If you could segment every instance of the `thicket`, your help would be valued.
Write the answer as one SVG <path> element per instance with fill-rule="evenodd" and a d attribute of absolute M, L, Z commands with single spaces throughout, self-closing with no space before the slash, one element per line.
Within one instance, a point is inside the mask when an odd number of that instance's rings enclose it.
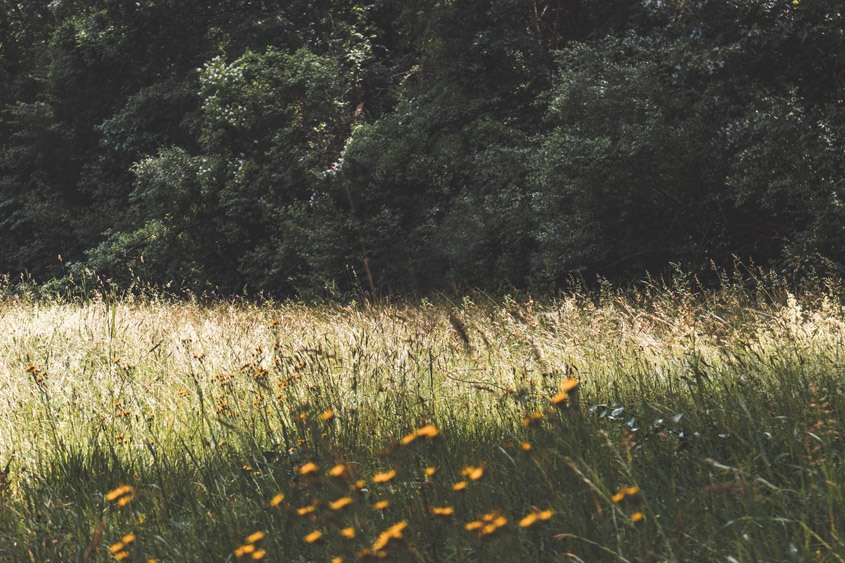
<path fill-rule="evenodd" d="M 307 2 L 196 0 L 1 1 L 0 9 L 0 273 L 78 280 L 95 273 L 124 286 L 136 281 L 201 290 L 329 293 L 359 287 L 368 292 L 419 292 L 470 287 L 549 289 L 574 274 L 624 280 L 662 271 L 670 261 L 696 272 L 740 258 L 794 272 L 823 263 L 839 269 L 845 260 L 845 2 L 787 0 L 734 2 L 633 0 L 367 1 Z"/>

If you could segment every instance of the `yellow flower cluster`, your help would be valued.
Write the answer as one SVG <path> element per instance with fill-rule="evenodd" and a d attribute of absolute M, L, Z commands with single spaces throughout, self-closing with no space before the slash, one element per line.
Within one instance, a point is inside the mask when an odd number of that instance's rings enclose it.
<path fill-rule="evenodd" d="M 115 543 L 109 547 L 108 551 L 118 561 L 126 559 L 130 556 L 129 546 L 135 541 L 136 537 L 132 532 L 123 536 L 120 541 Z"/>
<path fill-rule="evenodd" d="M 132 502 L 137 493 L 136 489 L 128 485 L 122 485 L 105 494 L 105 500 L 109 502 L 115 502 L 118 506 L 123 507 Z"/>
<path fill-rule="evenodd" d="M 418 438 L 426 438 L 433 439 L 441 435 L 439 430 L 434 424 L 429 424 L 415 430 L 400 440 L 400 444 L 404 446 L 409 445 Z"/>
<path fill-rule="evenodd" d="M 519 521 L 519 526 L 526 528 L 532 526 L 538 522 L 550 520 L 554 513 L 552 510 L 539 510 L 535 509 Z"/>
<path fill-rule="evenodd" d="M 637 502 L 640 490 L 638 486 L 626 486 L 622 485 L 618 490 L 611 498 L 614 503 L 619 504 L 628 501 L 633 501 L 635 505 L 640 503 Z M 630 519 L 633 524 L 638 525 L 645 521 L 645 515 L 640 511 L 636 511 L 630 517 Z"/>
<path fill-rule="evenodd" d="M 567 404 L 567 399 L 574 398 L 578 391 L 579 379 L 571 377 L 561 383 L 560 391 L 550 398 L 550 406 L 545 409 L 546 414 L 553 412 L 554 408 L 564 408 Z M 542 420 L 544 416 L 544 412 L 536 411 L 522 417 L 521 421 L 524 426 L 530 426 Z"/>
<path fill-rule="evenodd" d="M 430 511 L 433 515 L 438 516 L 450 516 L 454 514 L 454 508 L 447 506 L 445 507 L 431 507 Z"/>
<path fill-rule="evenodd" d="M 385 472 L 380 472 L 376 473 L 373 477 L 373 483 L 380 484 L 385 483 L 395 478 L 397 473 L 395 469 L 390 470 Z"/>
<path fill-rule="evenodd" d="M 637 496 L 639 492 L 639 487 L 635 486 L 623 486 L 610 498 L 613 502 L 618 504 L 627 498 L 633 498 Z"/>
<path fill-rule="evenodd" d="M 508 524 L 508 519 L 499 511 L 497 510 L 486 514 L 471 522 L 467 523 L 464 527 L 467 531 L 474 531 L 481 538 L 491 536 L 503 528 Z"/>
<path fill-rule="evenodd" d="M 404 534 L 404 530 L 407 528 L 408 522 L 403 520 L 385 530 L 379 535 L 372 548 L 373 552 L 380 552 L 386 549 L 391 542 L 403 540 Z"/>
<path fill-rule="evenodd" d="M 246 537 L 244 543 L 234 550 L 234 555 L 239 558 L 247 556 L 253 560 L 262 560 L 266 555 L 266 551 L 257 547 L 258 542 L 265 538 L 266 535 L 264 531 L 259 530 Z"/>

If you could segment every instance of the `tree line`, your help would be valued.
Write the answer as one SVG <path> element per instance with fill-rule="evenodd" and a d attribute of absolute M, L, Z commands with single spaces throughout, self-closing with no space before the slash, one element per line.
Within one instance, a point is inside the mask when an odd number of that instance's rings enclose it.
<path fill-rule="evenodd" d="M 281 295 L 363 288 L 367 292 L 419 293 L 464 288 L 549 290 L 574 275 L 629 280 L 679 263 L 695 272 L 739 258 L 792 271 L 845 262 L 845 2 L 828 0 L 713 1 L 707 0 L 372 0 L 368 1 L 188 0 L 1 0 L 0 22 L 0 273 L 45 279 L 100 275 L 124 286 L 136 281 L 223 292 L 260 291 Z"/>

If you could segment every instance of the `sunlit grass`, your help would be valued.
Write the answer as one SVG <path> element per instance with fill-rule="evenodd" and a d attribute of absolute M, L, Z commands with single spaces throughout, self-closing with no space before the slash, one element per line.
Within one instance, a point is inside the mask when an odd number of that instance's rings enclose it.
<path fill-rule="evenodd" d="M 213 560 L 348 561 L 383 557 L 419 561 L 642 560 L 840 560 L 845 550 L 840 530 L 845 507 L 842 453 L 845 320 L 841 290 L 829 283 L 794 294 L 776 279 L 749 285 L 725 279 L 721 291 L 694 291 L 682 285 L 564 296 L 540 303 L 526 298 L 495 302 L 483 296 L 452 303 L 303 306 L 296 304 L 221 302 L 206 305 L 155 298 L 66 300 L 8 298 L 0 303 L 0 470 L 0 560 Z"/>

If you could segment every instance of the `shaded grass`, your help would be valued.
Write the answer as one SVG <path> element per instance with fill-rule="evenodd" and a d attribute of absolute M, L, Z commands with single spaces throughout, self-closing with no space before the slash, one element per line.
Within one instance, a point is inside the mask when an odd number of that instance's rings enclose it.
<path fill-rule="evenodd" d="M 279 561 L 351 560 L 382 555 L 402 560 L 438 561 L 627 560 L 633 561 L 770 560 L 840 560 L 845 554 L 840 532 L 845 506 L 841 447 L 845 329 L 841 292 L 829 285 L 794 295 L 775 279 L 749 288 L 727 280 L 719 292 L 693 292 L 681 285 L 566 297 L 543 303 L 521 300 L 405 305 L 307 307 L 293 304 L 173 303 L 153 298 L 78 302 L 12 299 L 0 303 L 4 332 L 0 337 L 0 468 L 9 465 L 0 484 L 0 560 L 102 560 L 124 552 L 134 560 L 248 560 L 255 554 Z M 465 524 L 502 516 L 508 523 L 481 537 Z M 440 433 L 401 446 L 400 439 L 429 423 Z M 124 483 L 135 491 L 124 507 L 105 497 Z M 564 381 L 580 383 L 558 407 L 550 406 Z M 521 528 L 522 518 L 549 510 L 552 516 Z M 373 475 L 394 469 L 397 476 L 377 484 Z M 467 479 L 466 467 L 484 467 L 480 479 Z M 452 516 L 433 516 L 431 507 L 454 508 Z M 346 469 L 339 479 L 326 473 L 339 464 Z M 331 503 L 349 497 L 351 505 L 334 510 Z M 320 466 L 315 475 L 302 473 L 308 462 Z M 381 533 L 396 534 L 377 550 Z M 256 530 L 265 533 L 261 540 L 246 541 Z M 355 538 L 340 535 L 352 527 Z"/>

